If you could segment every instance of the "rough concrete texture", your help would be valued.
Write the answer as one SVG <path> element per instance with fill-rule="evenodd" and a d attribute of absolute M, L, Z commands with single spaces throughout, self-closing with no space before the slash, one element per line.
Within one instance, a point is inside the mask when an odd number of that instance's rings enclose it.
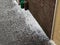
<path fill-rule="evenodd" d="M 52 45 L 50 44 L 49 43 L 49 39 L 45 34 L 42 29 L 33 17 L 33 16 L 28 14 L 26 15 L 27 12 L 24 13 L 20 7 L 18 5 L 15 0 L 0 0 L 0 45 Z"/>

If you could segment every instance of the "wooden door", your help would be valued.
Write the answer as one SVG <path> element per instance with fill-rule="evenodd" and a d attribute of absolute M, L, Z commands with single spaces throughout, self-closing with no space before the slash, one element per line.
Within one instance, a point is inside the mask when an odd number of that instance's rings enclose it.
<path fill-rule="evenodd" d="M 51 34 L 53 21 L 54 14 L 55 4 L 56 0 L 28 0 L 29 5 L 29 9 L 38 22 L 42 27 L 45 32 L 49 38 L 51 38 Z"/>

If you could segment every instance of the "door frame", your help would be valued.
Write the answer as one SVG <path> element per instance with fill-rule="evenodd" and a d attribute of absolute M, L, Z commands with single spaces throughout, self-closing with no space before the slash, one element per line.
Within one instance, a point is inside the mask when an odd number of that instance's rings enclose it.
<path fill-rule="evenodd" d="M 56 0 L 55 7 L 54 14 L 53 21 L 52 28 L 51 35 L 51 39 L 53 39 L 54 31 L 55 24 L 56 16 L 56 12 L 57 8 L 58 0 Z"/>

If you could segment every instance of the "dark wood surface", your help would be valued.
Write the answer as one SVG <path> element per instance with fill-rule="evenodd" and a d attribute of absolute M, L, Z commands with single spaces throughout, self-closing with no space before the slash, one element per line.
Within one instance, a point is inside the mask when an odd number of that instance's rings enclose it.
<path fill-rule="evenodd" d="M 38 22 L 42 27 L 49 38 L 51 38 L 51 33 L 53 20 L 54 13 L 55 5 L 55 1 L 57 0 L 28 0 L 29 5 L 29 9 Z"/>

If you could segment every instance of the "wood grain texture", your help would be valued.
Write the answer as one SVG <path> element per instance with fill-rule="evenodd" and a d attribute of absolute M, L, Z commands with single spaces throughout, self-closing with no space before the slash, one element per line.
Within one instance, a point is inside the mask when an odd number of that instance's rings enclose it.
<path fill-rule="evenodd" d="M 58 0 L 57 9 L 56 13 L 57 11 L 56 16 L 55 24 L 54 31 L 53 40 L 55 41 L 57 45 L 60 45 L 60 0 Z"/>
<path fill-rule="evenodd" d="M 38 22 L 42 27 L 46 33 L 49 38 L 51 38 L 51 34 L 52 26 L 53 19 L 55 6 L 55 0 L 28 0 L 29 4 L 29 9 Z"/>

